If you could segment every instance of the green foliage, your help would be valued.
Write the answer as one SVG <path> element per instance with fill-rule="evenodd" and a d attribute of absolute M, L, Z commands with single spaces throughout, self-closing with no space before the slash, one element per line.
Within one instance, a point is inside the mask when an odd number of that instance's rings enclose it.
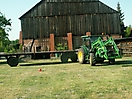
<path fill-rule="evenodd" d="M 119 1 L 117 5 L 117 10 L 119 14 L 119 18 L 121 30 L 121 33 L 123 37 L 125 36 L 124 29 L 125 29 L 124 22 L 123 22 L 125 18 L 124 17 L 124 12 L 122 12 Z"/>
<path fill-rule="evenodd" d="M 122 12 L 119 1 L 117 5 L 117 10 L 119 13 L 120 20 L 120 24 L 124 24 L 124 22 L 123 22 L 125 18 L 124 17 L 124 12 Z"/>
<path fill-rule="evenodd" d="M 15 52 L 15 50 L 12 45 L 7 46 L 9 45 L 7 45 L 4 49 L 4 52 L 7 53 L 11 53 Z"/>
<path fill-rule="evenodd" d="M 23 48 L 22 43 L 19 47 L 19 49 L 20 53 L 23 49 L 21 48 Z"/>
<path fill-rule="evenodd" d="M 12 29 L 10 28 L 11 26 L 11 19 L 6 19 L 6 18 L 0 11 L 0 46 L 1 50 L 0 51 L 4 51 L 5 47 L 10 44 L 10 41 L 8 37 L 8 32 Z"/>
<path fill-rule="evenodd" d="M 56 50 L 59 50 L 57 51 L 62 50 L 68 50 L 68 47 L 66 42 L 64 45 L 61 43 L 60 43 L 56 46 Z"/>
<path fill-rule="evenodd" d="M 6 27 L 9 26 L 11 26 L 11 21 L 10 23 L 11 19 L 6 19 L 6 18 L 0 11 L 0 28 L 9 30 L 11 29 Z"/>
<path fill-rule="evenodd" d="M 13 53 L 18 51 L 22 51 L 22 45 L 19 45 L 19 40 L 18 39 L 10 41 L 8 37 L 8 32 L 11 31 L 11 27 L 10 29 L 11 25 L 11 19 L 7 19 L 0 11 L 0 52 Z"/>
<path fill-rule="evenodd" d="M 125 32 L 125 36 L 128 37 L 131 35 L 131 30 L 132 28 L 130 24 L 126 29 Z"/>
<path fill-rule="evenodd" d="M 4 47 L 1 47 L 0 45 L 0 52 L 3 52 L 4 51 Z"/>
<path fill-rule="evenodd" d="M 13 53 L 18 52 L 22 52 L 22 48 L 23 46 L 18 43 L 18 39 L 16 40 L 10 41 L 9 45 L 5 46 L 3 51 L 6 53 Z"/>

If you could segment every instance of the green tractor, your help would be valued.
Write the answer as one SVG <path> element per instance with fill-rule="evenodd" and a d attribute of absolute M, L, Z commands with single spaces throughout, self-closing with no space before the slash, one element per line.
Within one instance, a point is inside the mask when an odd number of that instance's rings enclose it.
<path fill-rule="evenodd" d="M 90 62 L 90 65 L 93 66 L 97 64 L 98 63 L 103 63 L 105 59 L 106 60 L 109 60 L 109 64 L 113 64 L 115 63 L 115 59 L 117 58 L 121 58 L 121 56 L 118 48 L 112 37 L 110 37 L 106 40 L 103 40 L 101 36 L 82 36 L 83 44 L 78 50 L 78 59 L 79 63 L 83 64 L 84 63 Z"/>

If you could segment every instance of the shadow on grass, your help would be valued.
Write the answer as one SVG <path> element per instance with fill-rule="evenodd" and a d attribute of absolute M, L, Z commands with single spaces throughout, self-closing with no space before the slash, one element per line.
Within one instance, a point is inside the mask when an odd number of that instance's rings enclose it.
<path fill-rule="evenodd" d="M 113 66 L 117 65 L 116 66 L 128 67 L 132 67 L 132 60 L 116 60 L 114 65 Z M 106 66 L 110 66 L 109 62 L 107 61 L 103 62 L 105 63 L 98 63 L 93 67 Z M 86 62 L 86 64 L 87 64 L 87 63 Z M 89 64 L 89 63 L 88 62 L 88 64 Z"/>
<path fill-rule="evenodd" d="M 132 67 L 132 60 L 119 60 L 117 61 L 116 61 L 115 65 L 122 65 L 122 67 Z"/>
<path fill-rule="evenodd" d="M 20 64 L 20 66 L 34 66 L 47 65 L 51 65 L 62 64 L 66 64 L 68 63 L 56 62 L 48 62 L 46 63 L 30 63 Z M 67 62 L 70 63 L 74 63 L 72 62 Z"/>
<path fill-rule="evenodd" d="M 56 62 L 55 63 L 52 59 L 51 62 L 39 63 L 28 63 L 23 61 L 19 62 L 20 66 L 34 66 L 47 65 L 51 65 L 62 64 L 66 64 L 73 63 L 73 62 L 69 61 L 68 63 Z M 128 67 L 132 67 L 132 60 L 116 60 L 115 64 L 113 66 L 117 65 L 116 66 Z M 110 66 L 108 62 L 108 61 L 103 62 L 105 63 L 100 64 L 96 64 L 95 68 L 97 65 L 97 67 L 100 66 Z M 0 61 L 0 66 L 6 64 L 7 64 L 6 60 L 2 61 Z M 78 62 L 74 62 L 75 63 L 76 63 L 80 64 Z M 25 63 L 26 64 L 21 64 L 21 63 Z M 90 63 L 85 63 L 88 64 Z M 53 61 L 53 62 L 52 63 L 52 61 Z"/>
<path fill-rule="evenodd" d="M 0 61 L 0 65 L 7 64 L 7 61 L 2 61 L 1 63 Z"/>
<path fill-rule="evenodd" d="M 117 60 L 116 63 L 116 65 L 129 64 L 131 64 L 132 66 L 132 60 Z"/>
<path fill-rule="evenodd" d="M 35 66 L 46 65 L 50 65 L 61 64 L 65 64 L 74 63 L 72 62 L 71 61 L 67 63 L 58 62 L 54 62 L 40 63 L 30 63 L 20 64 L 20 66 Z M 118 66 L 118 65 L 124 67 L 131 67 L 132 65 L 132 60 L 117 60 L 113 66 L 115 65 Z M 107 60 L 106 62 L 105 62 L 101 64 L 96 64 L 95 68 L 97 65 L 97 67 L 100 66 L 110 66 Z M 76 63 L 80 64 L 78 62 L 73 62 Z M 88 64 L 90 63 L 85 63 Z"/>

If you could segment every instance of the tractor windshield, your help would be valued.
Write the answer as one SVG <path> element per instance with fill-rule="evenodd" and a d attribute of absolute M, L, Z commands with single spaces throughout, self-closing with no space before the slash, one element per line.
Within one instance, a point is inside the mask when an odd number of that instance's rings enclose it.
<path fill-rule="evenodd" d="M 101 36 L 82 36 L 83 43 L 86 47 L 87 45 L 87 48 L 91 48 L 91 43 L 92 43 L 100 37 Z"/>
<path fill-rule="evenodd" d="M 90 36 L 91 43 L 92 42 L 93 42 L 99 38 L 101 36 Z"/>
<path fill-rule="evenodd" d="M 89 38 L 83 38 L 83 42 L 85 46 L 86 45 L 88 48 L 89 44 Z"/>

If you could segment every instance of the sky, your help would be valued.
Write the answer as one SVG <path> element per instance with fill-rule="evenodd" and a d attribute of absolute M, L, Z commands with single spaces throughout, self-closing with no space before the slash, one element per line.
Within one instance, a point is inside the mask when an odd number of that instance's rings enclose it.
<path fill-rule="evenodd" d="M 12 29 L 9 33 L 9 38 L 10 40 L 14 40 L 19 39 L 19 34 L 21 30 L 21 23 L 19 19 L 19 17 L 23 15 L 25 13 L 41 0 L 0 0 L 0 12 L 2 12 L 5 16 L 7 19 L 11 19 L 12 21 L 11 20 L 12 24 L 11 29 Z M 124 22 L 126 26 L 131 25 L 132 25 L 132 14 L 131 12 L 132 8 L 131 3 L 132 5 L 132 0 L 126 0 L 128 1 L 124 0 L 99 0 L 102 2 L 107 5 L 116 10 L 117 4 L 119 1 L 122 11 L 123 13 L 124 11 L 125 18 Z"/>

